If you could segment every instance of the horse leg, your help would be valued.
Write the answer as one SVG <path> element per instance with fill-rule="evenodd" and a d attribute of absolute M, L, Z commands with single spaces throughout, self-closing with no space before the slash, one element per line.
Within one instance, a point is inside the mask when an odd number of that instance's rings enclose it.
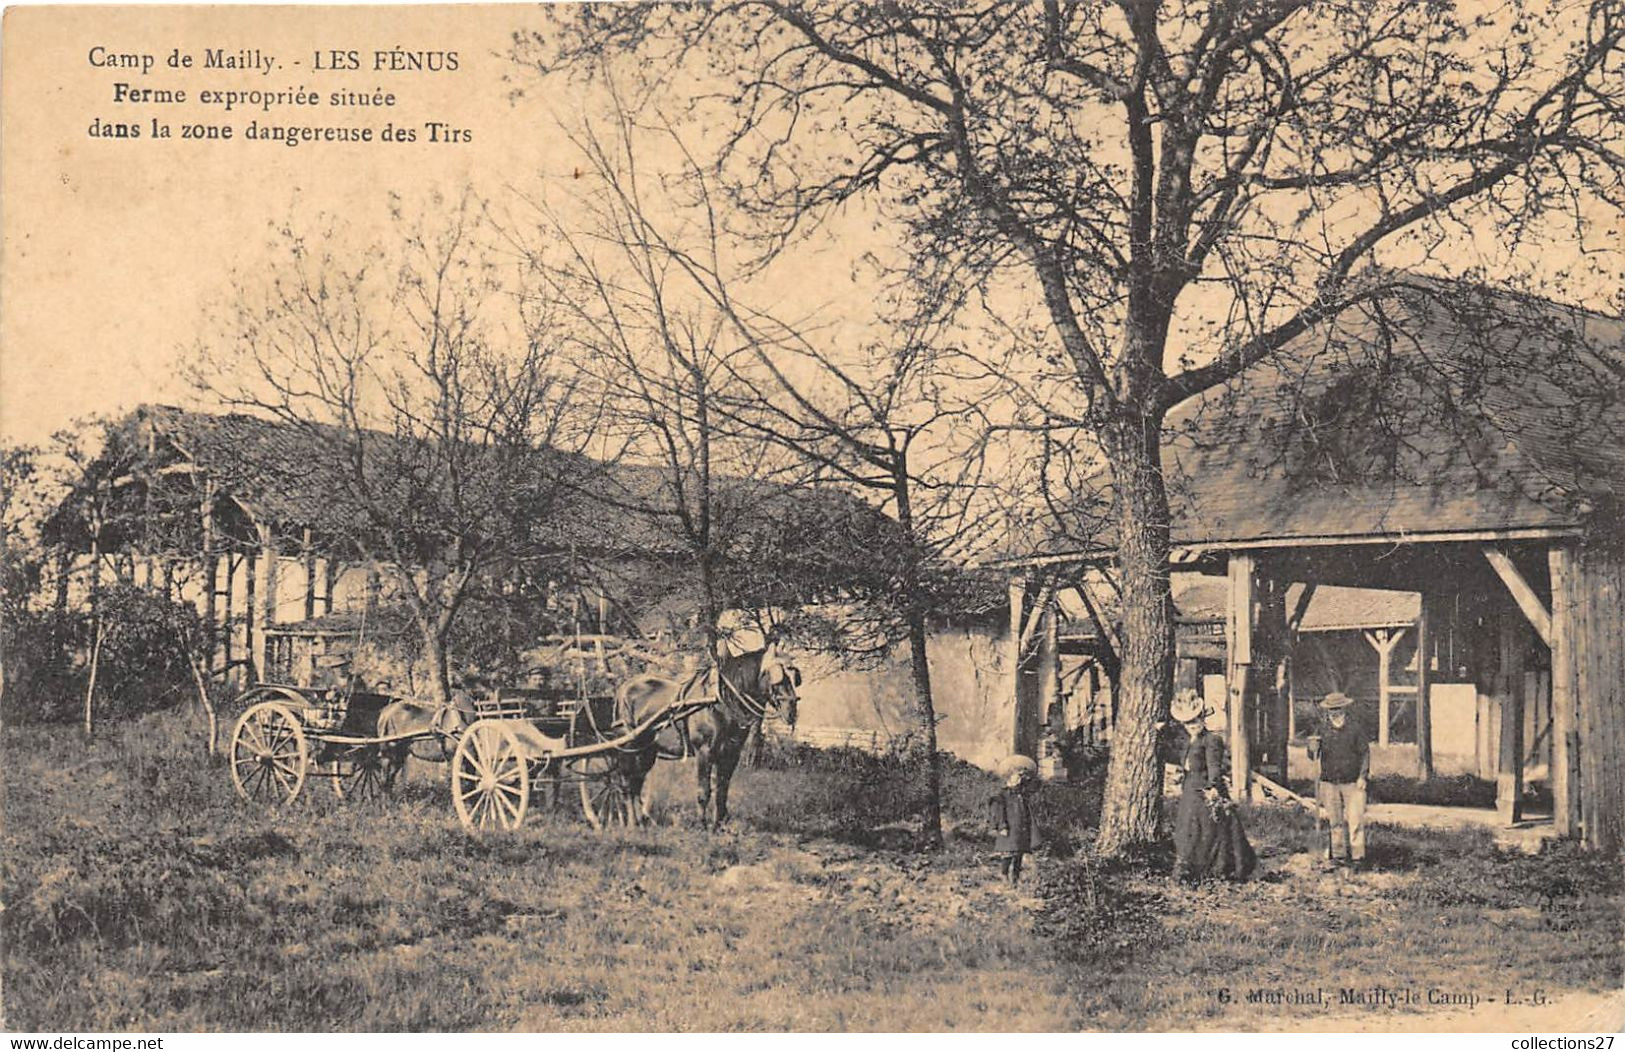
<path fill-rule="evenodd" d="M 623 802 L 626 824 L 633 828 L 640 826 L 646 814 L 643 804 L 643 792 L 649 768 L 641 754 L 624 757 L 622 763 L 623 774 L 626 788 L 626 797 Z"/>
<path fill-rule="evenodd" d="M 720 830 L 727 820 L 728 795 L 730 782 L 743 751 L 744 741 L 742 737 L 733 737 L 719 743 L 716 761 L 717 784 L 716 789 L 716 827 Z"/>
<path fill-rule="evenodd" d="M 393 792 L 398 776 L 404 768 L 409 748 L 404 745 L 385 745 L 380 748 L 383 787 L 388 792 Z"/>
<path fill-rule="evenodd" d="M 712 752 L 710 744 L 705 744 L 696 749 L 696 756 L 698 776 L 698 800 L 700 824 L 703 829 L 707 826 L 711 792 Z"/>

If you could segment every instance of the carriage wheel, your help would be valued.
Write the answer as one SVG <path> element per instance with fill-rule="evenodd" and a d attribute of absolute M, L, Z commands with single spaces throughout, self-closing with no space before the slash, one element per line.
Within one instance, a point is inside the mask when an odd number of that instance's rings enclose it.
<path fill-rule="evenodd" d="M 391 788 L 385 777 L 385 769 L 381 750 L 376 747 L 363 747 L 355 749 L 347 758 L 334 761 L 333 788 L 338 797 L 357 803 L 364 803 L 381 799 L 389 795 Z"/>
<path fill-rule="evenodd" d="M 305 781 L 308 759 L 308 748 L 303 730 L 298 720 L 288 708 L 278 702 L 262 702 L 251 707 L 240 717 L 233 730 L 230 755 L 232 780 L 238 794 L 245 800 L 271 807 L 289 803 L 297 797 Z"/>
<path fill-rule="evenodd" d="M 575 760 L 572 765 L 573 776 L 578 781 L 583 812 L 594 829 L 602 831 L 610 825 L 627 825 L 629 795 L 618 766 L 612 757 L 601 755 L 590 755 Z"/>
<path fill-rule="evenodd" d="M 482 720 L 474 724 L 462 736 L 453 759 L 452 788 L 454 807 L 463 826 L 471 830 L 494 828 L 509 830 L 517 828 L 523 822 L 529 798 L 529 762 L 512 729 L 495 720 Z"/>

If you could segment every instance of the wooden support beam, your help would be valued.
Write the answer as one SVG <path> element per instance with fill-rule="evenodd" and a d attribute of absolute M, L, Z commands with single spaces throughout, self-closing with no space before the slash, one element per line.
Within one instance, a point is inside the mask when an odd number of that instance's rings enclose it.
<path fill-rule="evenodd" d="M 1450 682 L 1454 676 L 1452 665 L 1458 627 L 1452 613 L 1458 601 L 1457 597 L 1448 593 L 1423 592 L 1421 598 L 1418 627 L 1419 667 L 1417 710 L 1418 777 L 1425 780 L 1434 776 L 1434 761 L 1432 741 L 1431 689 L 1436 677 Z M 1450 644 L 1450 652 L 1442 653 L 1446 643 Z M 1439 666 L 1442 676 L 1436 675 L 1434 664 Z"/>
<path fill-rule="evenodd" d="M 205 482 L 200 505 L 201 556 L 203 584 L 203 608 L 202 615 L 204 639 L 202 659 L 206 670 L 212 673 L 215 665 L 217 631 L 216 582 L 218 561 L 215 553 L 214 490 L 212 483 Z"/>
<path fill-rule="evenodd" d="M 1554 830 L 1560 837 L 1574 837 L 1579 833 L 1580 809 L 1578 767 L 1579 740 L 1577 731 L 1576 696 L 1577 674 L 1573 644 L 1574 563 L 1572 548 L 1554 543 L 1547 554 L 1552 593 L 1551 669 L 1552 743 L 1550 775 L 1554 812 Z"/>
<path fill-rule="evenodd" d="M 1505 824 L 1515 824 L 1521 820 L 1523 780 L 1523 722 L 1524 680 L 1523 639 L 1514 620 L 1502 617 L 1499 635 L 1501 668 L 1498 685 L 1500 696 L 1500 735 L 1497 771 L 1497 809 L 1500 820 Z"/>
<path fill-rule="evenodd" d="M 1486 544 L 1480 547 L 1484 555 L 1508 589 L 1517 604 L 1546 646 L 1551 646 L 1551 614 L 1507 554 L 1495 546 Z"/>
<path fill-rule="evenodd" d="M 316 579 L 316 557 L 312 544 L 311 530 L 307 527 L 302 531 L 302 547 L 305 591 L 304 596 L 304 620 L 310 620 L 316 616 L 316 600 L 317 596 Z"/>
<path fill-rule="evenodd" d="M 1576 689 L 1582 823 L 1585 845 L 1610 856 L 1625 847 L 1625 620 L 1620 613 L 1625 607 L 1625 553 L 1609 542 L 1578 546 L 1573 560 L 1571 642 L 1579 677 Z"/>
<path fill-rule="evenodd" d="M 1381 629 L 1363 633 L 1364 638 L 1377 651 L 1379 662 L 1379 704 L 1377 745 L 1388 746 L 1390 736 L 1392 684 L 1391 679 L 1393 651 L 1407 630 L 1400 628 L 1395 630 Z"/>
<path fill-rule="evenodd" d="M 1012 699 L 1013 703 L 1009 733 L 1010 748 L 1012 753 L 1023 755 L 1026 721 L 1024 710 L 1032 706 L 1036 699 L 1036 682 L 1028 663 L 1024 658 L 1023 635 L 1026 622 L 1029 587 L 1024 577 L 1011 577 L 1008 591 L 1010 620 L 1010 658 Z"/>
<path fill-rule="evenodd" d="M 1297 634 L 1318 586 L 1313 582 L 1307 582 L 1303 586 L 1301 591 L 1288 619 L 1288 628 L 1291 633 Z"/>
<path fill-rule="evenodd" d="M 1250 795 L 1251 754 L 1247 705 L 1256 611 L 1256 561 L 1250 553 L 1232 553 L 1229 558 L 1229 584 L 1226 626 L 1228 703 L 1228 724 L 1230 740 L 1232 789 L 1237 800 L 1247 800 Z"/>
<path fill-rule="evenodd" d="M 1036 658 L 1036 703 L 1033 708 L 1036 723 L 1031 729 L 1035 750 L 1042 735 L 1044 726 L 1052 724 L 1055 717 L 1054 709 L 1061 703 L 1061 687 L 1059 651 L 1059 628 L 1056 604 L 1053 600 L 1046 604 L 1039 628 Z M 1052 766 L 1045 773 L 1046 777 L 1053 777 L 1058 771 Z M 1041 770 L 1046 757 L 1034 757 L 1041 762 Z"/>
<path fill-rule="evenodd" d="M 269 638 L 268 631 L 274 624 L 277 605 L 278 579 L 278 562 L 274 532 L 270 526 L 260 524 L 258 531 L 260 546 L 259 560 L 262 564 L 260 575 L 261 593 L 261 602 L 250 616 L 259 624 L 254 643 L 255 667 L 258 674 L 262 680 L 269 676 Z"/>
<path fill-rule="evenodd" d="M 1025 656 L 1032 654 L 1042 618 L 1053 604 L 1054 592 L 1053 578 L 1046 576 L 1040 576 L 1038 593 L 1021 629 L 1019 637 L 1018 654 Z"/>

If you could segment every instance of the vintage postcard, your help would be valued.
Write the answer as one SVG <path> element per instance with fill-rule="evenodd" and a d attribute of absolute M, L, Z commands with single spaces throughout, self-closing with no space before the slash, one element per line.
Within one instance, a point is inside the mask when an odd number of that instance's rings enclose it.
<path fill-rule="evenodd" d="M 30 1033 L 702 1031 L 1514 1034 L 1512 1048 L 1609 1048 L 1625 1014 L 1625 12 L 1615 0 L 1039 0 L 742 2 L 679 5 L 29 6 L 6 9 L 0 47 L 0 484 L 1 1026 Z"/>

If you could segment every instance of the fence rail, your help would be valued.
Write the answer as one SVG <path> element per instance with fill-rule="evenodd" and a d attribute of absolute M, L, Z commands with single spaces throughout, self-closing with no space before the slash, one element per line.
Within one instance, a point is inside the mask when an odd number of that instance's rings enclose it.
<path fill-rule="evenodd" d="M 818 748 L 852 748 L 875 753 L 886 752 L 898 736 L 886 731 L 849 728 L 815 727 L 798 727 L 792 730 L 779 724 L 764 726 L 767 735 L 781 741 L 786 741 Z"/>

